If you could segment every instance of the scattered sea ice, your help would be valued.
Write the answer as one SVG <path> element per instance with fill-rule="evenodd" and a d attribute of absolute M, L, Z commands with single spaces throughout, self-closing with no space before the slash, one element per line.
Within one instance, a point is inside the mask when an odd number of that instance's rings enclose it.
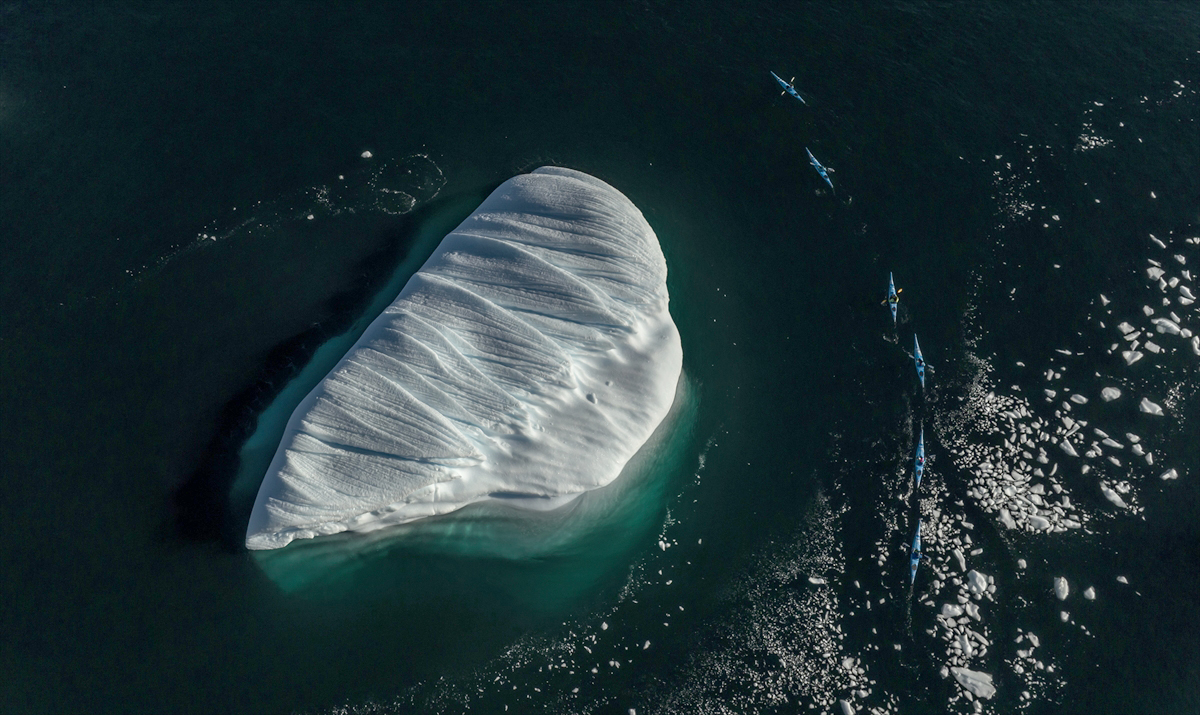
<path fill-rule="evenodd" d="M 1105 402 L 1110 402 L 1119 398 L 1122 392 L 1118 388 L 1112 387 L 1104 387 L 1100 393 Z"/>
<path fill-rule="evenodd" d="M 1157 404 L 1145 398 L 1143 398 L 1139 404 L 1139 409 L 1145 413 L 1158 416 L 1162 416 L 1163 414 L 1162 408 Z"/>
<path fill-rule="evenodd" d="M 1062 577 L 1056 577 L 1054 580 L 1054 591 L 1059 600 L 1065 600 L 1069 594 L 1069 585 L 1066 579 Z"/>

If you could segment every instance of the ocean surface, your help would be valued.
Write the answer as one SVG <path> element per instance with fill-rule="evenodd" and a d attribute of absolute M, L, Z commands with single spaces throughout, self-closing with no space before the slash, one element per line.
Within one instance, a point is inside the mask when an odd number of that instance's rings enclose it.
<path fill-rule="evenodd" d="M 1200 712 L 1200 309 L 1200 5 L 1191 2 L 675 3 L 0 3 L 0 655 L 0 711 L 19 713 L 1119 713 Z M 264 557 L 242 547 L 250 503 L 288 415 L 446 234 L 506 178 L 545 165 L 569 166 L 604 179 L 636 203 L 658 235 L 668 262 L 672 313 L 683 337 L 685 377 L 672 419 L 591 511 L 527 526 L 459 515 L 376 539 L 337 539 Z M 920 518 L 925 555 L 910 586 L 909 547 Z M 928 461 L 919 490 L 913 486 L 913 453 L 922 429 Z M 883 301 L 890 271 L 901 293 L 896 325 Z M 922 390 L 912 363 L 914 334 L 930 367 Z M 793 80 L 806 103 L 781 95 L 770 71 Z M 806 148 L 831 170 L 832 193 L 809 164 Z"/>

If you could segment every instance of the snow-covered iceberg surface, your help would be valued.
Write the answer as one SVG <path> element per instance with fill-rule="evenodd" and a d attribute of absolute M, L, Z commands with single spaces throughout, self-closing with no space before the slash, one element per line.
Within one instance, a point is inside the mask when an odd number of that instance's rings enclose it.
<path fill-rule="evenodd" d="M 369 531 L 459 509 L 490 498 L 514 506 L 551 509 L 612 481 L 669 412 L 682 368 L 681 340 L 667 309 L 666 265 L 656 237 L 638 209 L 626 197 L 602 181 L 576 171 L 547 167 L 506 181 L 442 243 L 381 316 L 372 323 L 351 350 L 295 410 L 261 486 L 248 524 L 246 545 L 252 549 L 278 549 L 294 540 L 347 531 Z"/>

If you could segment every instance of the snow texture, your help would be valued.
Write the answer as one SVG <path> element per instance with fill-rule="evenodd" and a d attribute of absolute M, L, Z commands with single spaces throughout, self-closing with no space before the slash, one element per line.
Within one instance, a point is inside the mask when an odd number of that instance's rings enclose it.
<path fill-rule="evenodd" d="M 455 510 L 484 500 L 533 509 L 552 509 L 615 479 L 668 413 L 682 369 L 682 343 L 668 311 L 667 267 L 656 237 L 639 210 L 622 194 L 596 178 L 572 170 L 548 167 L 506 181 L 442 243 L 389 307 L 367 329 L 351 350 L 295 410 L 260 489 L 247 529 L 249 549 L 277 549 L 295 540 L 348 531 L 369 531 Z"/>

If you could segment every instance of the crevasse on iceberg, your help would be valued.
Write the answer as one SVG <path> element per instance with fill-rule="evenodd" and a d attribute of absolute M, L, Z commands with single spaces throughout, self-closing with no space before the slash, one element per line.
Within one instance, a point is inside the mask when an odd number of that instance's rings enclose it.
<path fill-rule="evenodd" d="M 612 481 L 669 412 L 682 367 L 682 347 L 669 311 L 665 261 L 656 237 L 639 210 L 624 195 L 598 179 L 573 170 L 547 167 L 506 181 L 442 243 L 382 315 L 371 324 L 350 351 L 296 409 L 261 486 L 247 528 L 248 549 L 279 549 L 294 540 L 347 531 L 368 531 L 454 510 L 489 498 L 531 508 L 552 508 Z"/>

